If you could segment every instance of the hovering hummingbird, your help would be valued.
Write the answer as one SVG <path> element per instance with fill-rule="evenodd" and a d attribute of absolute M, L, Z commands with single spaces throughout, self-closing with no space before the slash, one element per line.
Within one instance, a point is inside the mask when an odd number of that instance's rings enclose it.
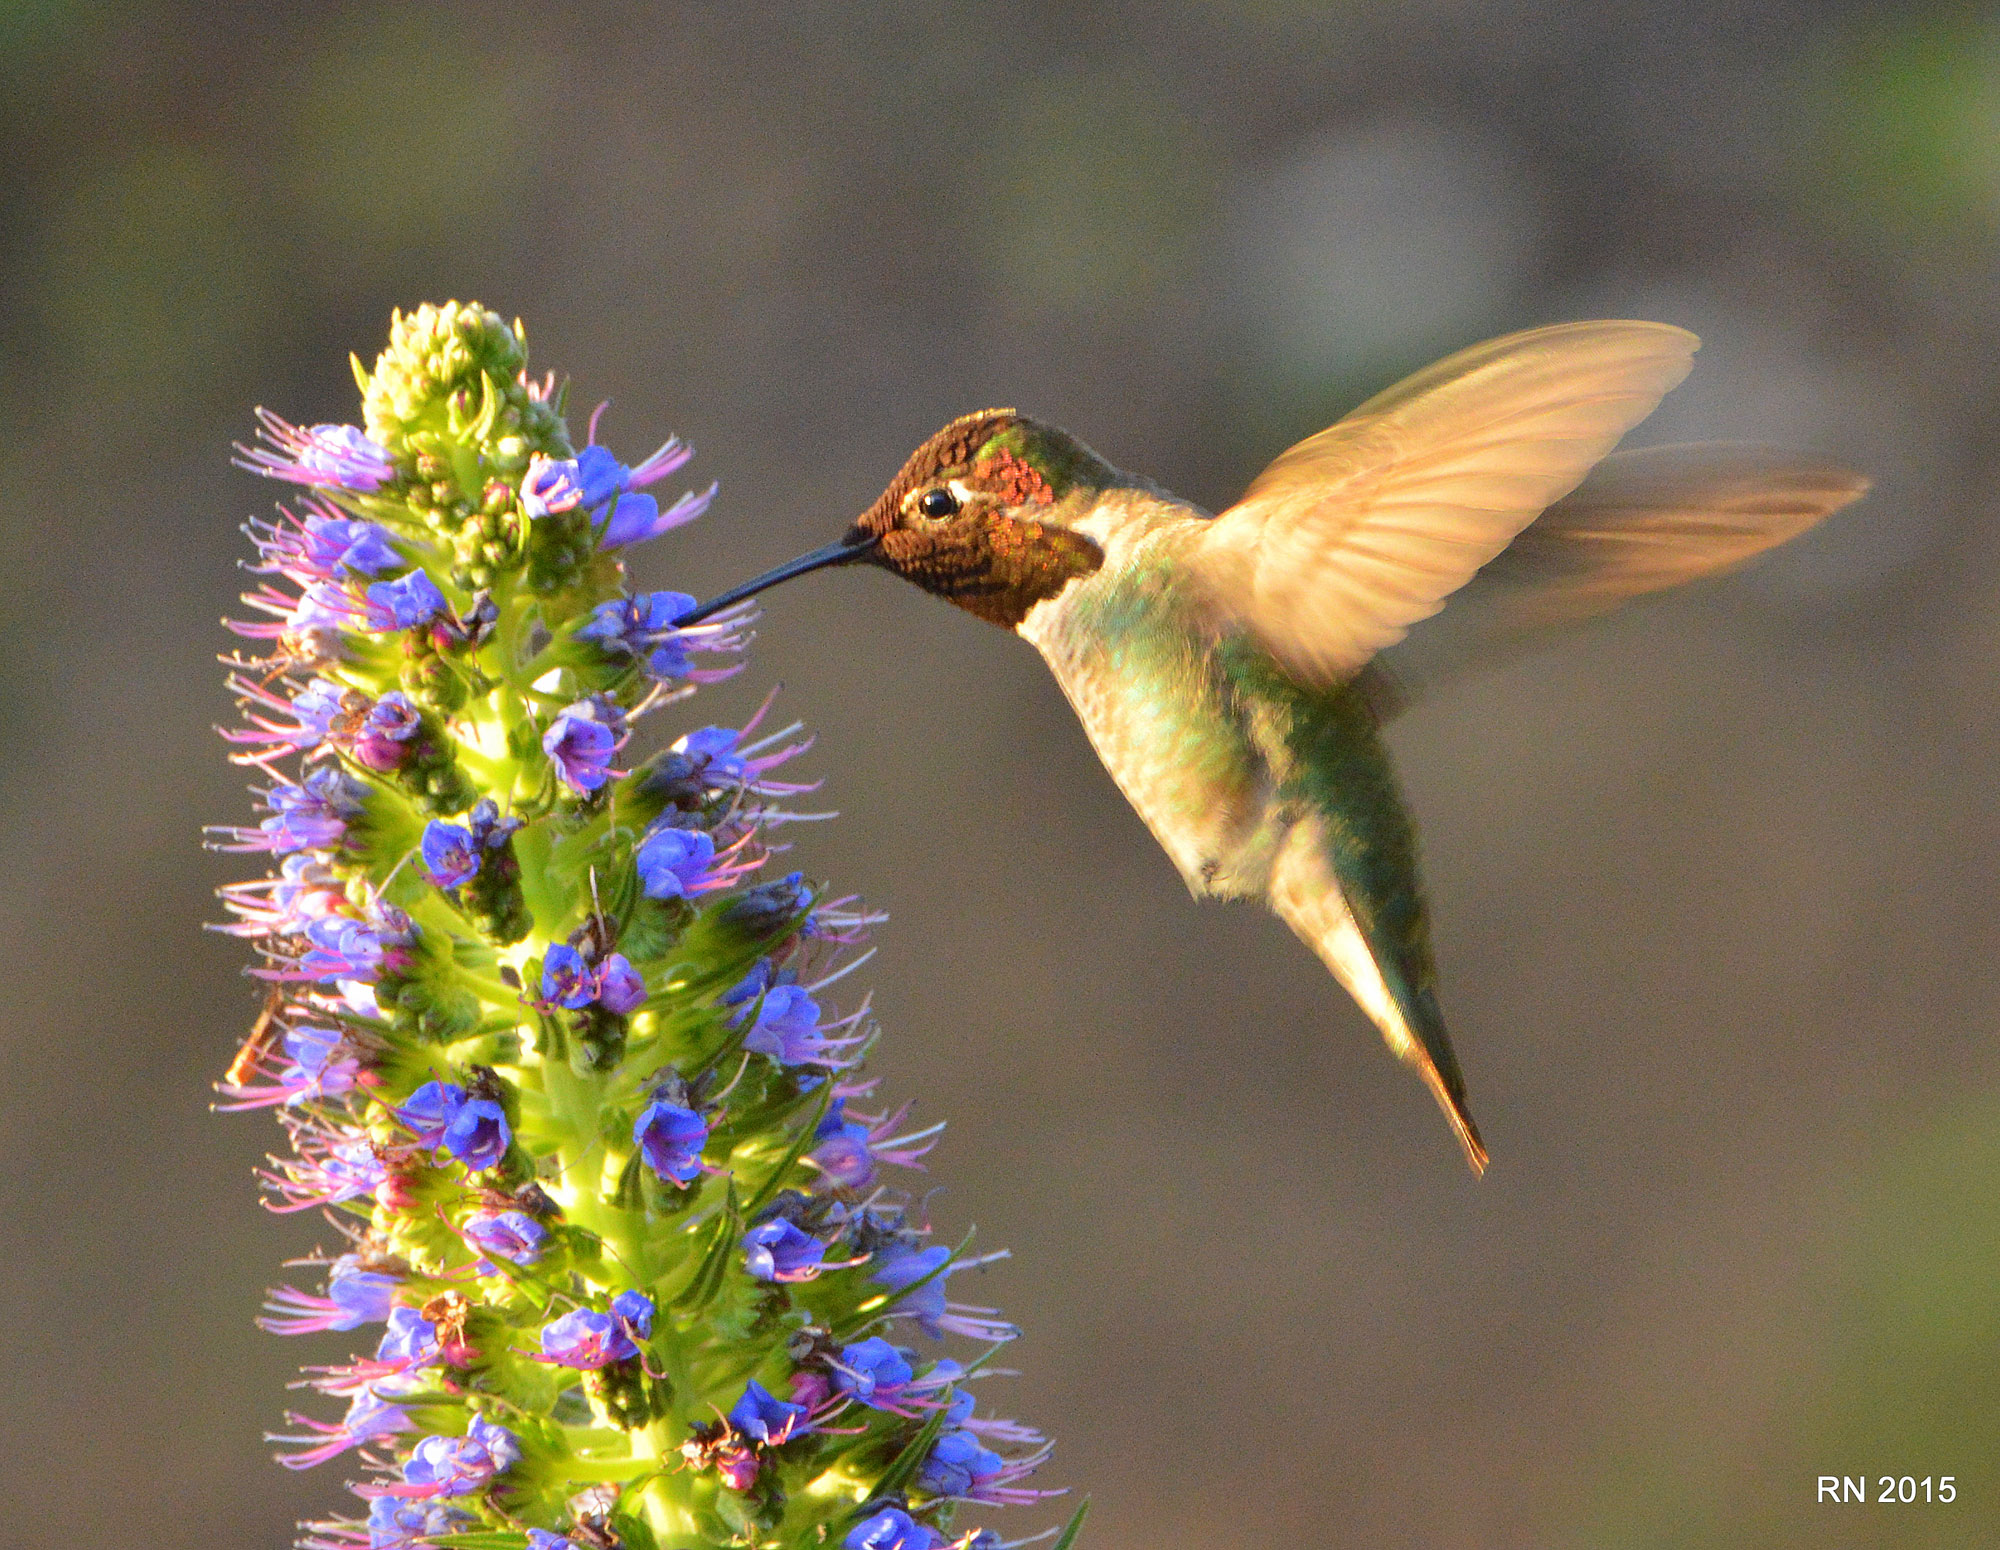
<path fill-rule="evenodd" d="M 1107 769 L 1198 897 L 1261 898 L 1313 949 L 1439 1101 L 1476 1173 L 1487 1160 L 1441 1013 L 1413 829 L 1379 728 L 1436 678 L 1647 593 L 1736 567 L 1863 494 L 1867 480 L 1831 465 L 1730 443 L 1610 451 L 1688 372 L 1699 340 L 1679 327 L 1609 320 L 1538 328 L 1477 345 L 1421 371 L 1278 456 L 1235 504 L 1214 515 L 1105 460 L 1069 433 L 1003 408 L 962 416 L 926 440 L 846 536 L 717 597 L 677 622 L 686 624 L 812 569 L 858 563 L 880 566 L 1032 643 L 1048 662 Z"/>

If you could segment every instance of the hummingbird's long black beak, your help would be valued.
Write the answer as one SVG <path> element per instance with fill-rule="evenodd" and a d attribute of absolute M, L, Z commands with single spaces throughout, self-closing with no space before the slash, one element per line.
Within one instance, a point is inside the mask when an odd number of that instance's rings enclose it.
<path fill-rule="evenodd" d="M 715 597 L 674 620 L 676 628 L 696 623 L 778 584 L 812 571 L 861 561 L 870 555 L 879 541 L 879 535 L 865 532 L 857 527 L 839 540 L 785 563 Z"/>

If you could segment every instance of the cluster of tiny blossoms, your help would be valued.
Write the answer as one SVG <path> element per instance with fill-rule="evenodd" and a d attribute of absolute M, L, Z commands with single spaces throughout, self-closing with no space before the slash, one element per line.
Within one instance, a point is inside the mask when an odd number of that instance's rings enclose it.
<path fill-rule="evenodd" d="M 948 1282 L 987 1259 L 939 1242 L 893 1177 L 921 1165 L 940 1131 L 873 1106 L 857 1068 L 875 1033 L 864 1002 L 842 1014 L 835 990 L 874 916 L 766 865 L 799 785 L 778 773 L 804 746 L 792 729 L 698 727 L 643 760 L 631 746 L 636 723 L 729 672 L 746 642 L 746 607 L 679 629 L 692 597 L 628 592 L 619 552 L 699 516 L 714 489 L 665 504 L 646 492 L 690 457 L 673 439 L 634 465 L 569 440 L 554 382 L 529 379 L 522 331 L 483 308 L 453 304 L 399 316 L 372 372 L 357 365 L 365 424 L 297 427 L 267 413 L 243 466 L 298 487 L 272 520 L 250 524 L 259 578 L 229 681 L 243 720 L 223 734 L 258 778 L 259 821 L 212 831 L 215 846 L 267 859 L 267 876 L 222 889 L 234 932 L 260 952 L 266 1007 L 221 1085 L 225 1108 L 275 1107 L 290 1145 L 260 1176 L 273 1211 L 323 1213 L 340 1237 L 309 1260 L 313 1285 L 274 1288 L 261 1325 L 276 1334 L 370 1330 L 366 1351 L 303 1375 L 314 1405 L 273 1438 L 287 1467 L 344 1464 L 359 1508 L 302 1526 L 304 1550 L 680 1550 L 700 1546 L 995 1550 L 1003 1541 L 959 1516 L 1044 1495 L 1021 1483 L 1050 1452 L 1034 1429 L 981 1413 L 973 1385 L 1015 1331 L 991 1310 L 954 1301 Z"/>

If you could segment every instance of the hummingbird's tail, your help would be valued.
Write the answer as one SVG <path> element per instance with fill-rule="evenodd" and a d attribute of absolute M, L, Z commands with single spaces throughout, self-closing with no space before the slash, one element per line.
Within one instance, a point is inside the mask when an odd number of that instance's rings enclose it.
<path fill-rule="evenodd" d="M 1381 1031 L 1392 1052 L 1420 1075 L 1449 1121 L 1475 1175 L 1484 1173 L 1489 1157 L 1466 1103 L 1465 1085 L 1430 984 L 1411 985 L 1410 966 L 1395 961 L 1400 955 L 1386 942 L 1378 954 L 1349 903 L 1329 857 L 1320 821 L 1308 818 L 1292 827 L 1275 860 L 1267 893 L 1272 909 L 1311 947 Z M 1407 944 L 1428 963 L 1427 945 Z"/>

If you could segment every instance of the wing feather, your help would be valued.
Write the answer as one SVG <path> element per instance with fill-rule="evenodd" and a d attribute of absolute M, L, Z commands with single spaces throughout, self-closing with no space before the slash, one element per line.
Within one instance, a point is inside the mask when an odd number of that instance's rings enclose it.
<path fill-rule="evenodd" d="M 1614 452 L 1593 469 L 1581 485 L 1538 518 L 1454 597 L 1449 608 L 1385 651 L 1368 671 L 1378 676 L 1370 694 L 1383 709 L 1403 709 L 1431 686 L 1646 595 L 1735 569 L 1806 530 L 1868 491 L 1867 478 L 1832 463 L 1751 444 L 1697 443 Z"/>
<path fill-rule="evenodd" d="M 1488 342 L 1443 360 L 1370 400 L 1345 419 L 1279 455 L 1238 502 L 1209 523 L 1188 562 L 1196 584 L 1227 619 L 1247 625 L 1288 671 L 1303 682 L 1337 683 L 1426 618 L 1550 504 L 1562 496 L 1687 373 L 1698 341 L 1683 329 L 1643 322 L 1594 322 L 1537 329 Z"/>

